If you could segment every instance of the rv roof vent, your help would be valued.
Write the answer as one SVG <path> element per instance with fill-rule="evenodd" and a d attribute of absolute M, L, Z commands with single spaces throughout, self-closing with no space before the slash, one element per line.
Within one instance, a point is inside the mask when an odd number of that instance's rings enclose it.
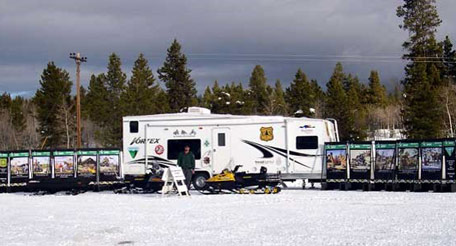
<path fill-rule="evenodd" d="M 210 109 L 205 108 L 201 107 L 189 107 L 187 112 L 190 113 L 208 114 L 212 113 L 211 112 Z"/>

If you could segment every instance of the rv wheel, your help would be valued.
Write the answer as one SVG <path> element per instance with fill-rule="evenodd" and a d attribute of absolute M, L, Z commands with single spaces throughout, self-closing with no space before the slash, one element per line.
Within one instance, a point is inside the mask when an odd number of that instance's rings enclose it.
<path fill-rule="evenodd" d="M 193 177 L 193 185 L 196 190 L 204 190 L 206 186 L 206 181 L 209 177 L 210 176 L 206 173 L 198 172 L 200 173 L 195 173 Z"/>

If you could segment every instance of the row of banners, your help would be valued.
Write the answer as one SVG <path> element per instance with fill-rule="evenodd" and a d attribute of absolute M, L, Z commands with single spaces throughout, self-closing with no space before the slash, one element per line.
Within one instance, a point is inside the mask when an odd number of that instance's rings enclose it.
<path fill-rule="evenodd" d="M 110 180 L 120 178 L 120 150 L 116 149 L 91 149 L 89 150 L 40 150 L 26 151 L 0 152 L 0 184 L 20 182 L 27 180 L 60 179 L 83 178 L 96 180 L 97 176 L 101 180 Z"/>
<path fill-rule="evenodd" d="M 366 142 L 344 143 L 326 143 L 325 148 L 326 162 L 325 160 L 327 179 L 382 180 L 455 180 L 455 139 L 438 139 L 440 140 L 418 141 L 382 141 Z"/>

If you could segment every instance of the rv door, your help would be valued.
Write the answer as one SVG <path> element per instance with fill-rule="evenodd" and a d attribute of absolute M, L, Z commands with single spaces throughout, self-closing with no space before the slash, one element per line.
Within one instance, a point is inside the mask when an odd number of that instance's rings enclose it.
<path fill-rule="evenodd" d="M 231 143 L 230 128 L 214 128 L 212 131 L 212 149 L 213 171 L 214 173 L 218 173 L 222 171 L 222 170 L 226 168 L 231 169 L 235 167 L 230 167 L 231 153 Z"/>

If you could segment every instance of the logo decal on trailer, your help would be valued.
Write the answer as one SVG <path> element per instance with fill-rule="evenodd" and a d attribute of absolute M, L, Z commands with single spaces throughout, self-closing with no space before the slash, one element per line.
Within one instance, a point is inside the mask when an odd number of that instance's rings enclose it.
<path fill-rule="evenodd" d="M 261 127 L 260 130 L 260 140 L 265 141 L 269 141 L 273 140 L 274 136 L 273 135 L 273 127 Z"/>
<path fill-rule="evenodd" d="M 130 147 L 129 146 L 128 151 L 130 155 L 133 159 L 135 158 L 139 150 L 139 148 L 137 147 Z"/>
<path fill-rule="evenodd" d="M 155 148 L 155 150 L 156 154 L 160 155 L 163 154 L 164 150 L 164 147 L 161 145 L 157 145 Z"/>
<path fill-rule="evenodd" d="M 174 131 L 173 134 L 174 137 L 195 137 L 197 133 L 196 133 L 195 129 L 193 129 L 189 132 L 188 132 L 184 130 L 178 130 L 178 129 Z"/>

